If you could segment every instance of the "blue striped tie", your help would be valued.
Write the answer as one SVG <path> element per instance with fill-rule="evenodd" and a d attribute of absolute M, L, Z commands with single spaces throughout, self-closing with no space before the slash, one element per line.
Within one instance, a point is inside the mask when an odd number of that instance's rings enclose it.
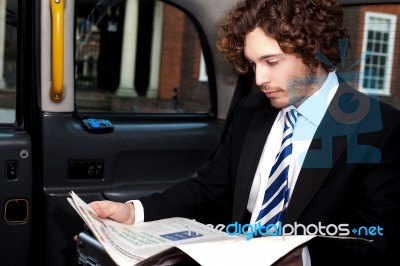
<path fill-rule="evenodd" d="M 283 221 L 284 213 L 288 204 L 288 176 L 290 159 L 292 152 L 292 138 L 294 125 L 297 121 L 299 114 L 296 109 L 291 109 L 285 113 L 284 118 L 285 118 L 284 125 L 283 138 L 280 150 L 275 158 L 275 162 L 271 170 L 261 209 L 256 221 L 263 225 L 269 225 L 276 224 Z"/>

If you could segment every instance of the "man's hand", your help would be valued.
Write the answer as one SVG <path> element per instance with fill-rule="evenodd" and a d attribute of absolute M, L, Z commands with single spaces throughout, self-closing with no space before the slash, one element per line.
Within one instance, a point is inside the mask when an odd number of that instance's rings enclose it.
<path fill-rule="evenodd" d="M 301 246 L 295 249 L 290 252 L 273 264 L 271 265 L 276 266 L 301 266 L 303 265 L 302 258 L 302 254 L 303 246 Z"/>
<path fill-rule="evenodd" d="M 135 213 L 134 204 L 130 202 L 128 203 L 115 202 L 106 200 L 101 201 L 94 201 L 89 204 L 100 218 L 109 218 L 121 223 L 126 224 L 133 224 L 135 221 Z M 77 241 L 78 237 L 79 236 L 75 235 L 73 240 Z M 85 229 L 88 229 L 86 224 L 84 224 Z"/>
<path fill-rule="evenodd" d="M 102 201 L 94 201 L 89 204 L 100 218 L 109 218 L 121 223 L 126 224 L 133 224 L 135 221 L 135 213 L 134 204 L 130 202 L 128 203 L 114 202 L 112 201 L 104 200 Z"/>

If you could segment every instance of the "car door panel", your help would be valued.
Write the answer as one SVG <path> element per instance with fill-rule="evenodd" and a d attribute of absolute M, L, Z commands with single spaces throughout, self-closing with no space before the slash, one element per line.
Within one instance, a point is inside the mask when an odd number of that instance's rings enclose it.
<path fill-rule="evenodd" d="M 179 121 L 129 121 L 116 117 L 107 117 L 114 125 L 114 132 L 103 134 L 95 134 L 87 132 L 82 125 L 81 120 L 76 118 L 73 114 L 63 114 L 45 113 L 42 120 L 43 130 L 43 170 L 44 202 L 46 217 L 44 228 L 47 233 L 44 238 L 45 256 L 46 265 L 53 264 L 58 261 L 72 261 L 75 255 L 72 236 L 84 228 L 80 219 L 66 201 L 69 191 L 73 190 L 87 201 L 106 199 L 124 201 L 162 191 L 177 182 L 194 176 L 199 168 L 210 158 L 218 143 L 224 124 L 222 120 L 215 119 Z M 78 176 L 70 175 L 73 168 L 71 162 L 84 165 L 74 172 Z M 94 177 L 87 172 L 93 170 L 92 166 L 103 173 Z M 68 221 L 67 229 L 64 221 Z M 97 169 L 99 163 L 102 169 Z"/>
<path fill-rule="evenodd" d="M 222 121 L 207 121 L 179 123 L 167 122 L 136 122 L 130 123 L 113 121 L 115 131 L 105 134 L 93 134 L 86 132 L 80 121 L 76 119 L 71 115 L 48 115 L 44 117 L 43 142 L 44 157 L 49 158 L 44 163 L 45 186 L 67 186 L 73 182 L 92 181 L 96 182 L 100 181 L 106 185 L 116 182 L 126 183 L 164 181 L 172 181 L 190 177 L 196 174 L 192 169 L 197 169 L 210 158 L 210 153 L 214 150 L 219 139 L 219 134 L 224 126 Z M 72 160 L 77 161 L 81 160 L 104 161 L 103 176 L 93 178 L 88 175 L 79 179 L 69 175 L 68 162 Z"/>
<path fill-rule="evenodd" d="M 0 259 L 4 265 L 27 265 L 30 252 L 30 240 L 32 220 L 32 213 L 31 209 L 32 203 L 32 186 L 34 178 L 32 170 L 32 149 L 29 135 L 23 132 L 19 132 L 13 129 L 6 129 L 2 128 L 0 135 L 0 189 L 0 197 L 2 220 L 0 224 L 0 232 L 1 236 L 0 245 L 1 250 Z"/>

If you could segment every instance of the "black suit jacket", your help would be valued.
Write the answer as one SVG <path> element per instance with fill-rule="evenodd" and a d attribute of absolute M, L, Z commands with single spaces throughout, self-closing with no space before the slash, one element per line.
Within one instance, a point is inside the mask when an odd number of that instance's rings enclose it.
<path fill-rule="evenodd" d="M 382 262 L 399 251 L 400 223 L 400 111 L 356 91 L 343 82 L 339 88 L 314 136 L 293 192 L 285 218 L 284 224 L 320 225 L 324 226 L 346 224 L 349 230 L 365 227 L 380 226 L 383 230 L 383 235 L 360 235 L 374 242 L 328 239 L 315 239 L 308 243 L 313 266 L 355 262 L 359 265 L 365 264 L 374 265 L 376 261 Z M 248 96 L 237 106 L 232 120 L 213 158 L 198 174 L 196 178 L 185 181 L 161 193 L 140 199 L 144 207 L 146 220 L 151 220 L 175 216 L 194 218 L 202 222 L 227 224 L 233 222 L 248 223 L 250 216 L 246 208 L 252 183 L 266 139 L 279 110 L 271 107 L 268 99 L 260 92 Z M 359 236 L 351 232 L 349 236 Z"/>

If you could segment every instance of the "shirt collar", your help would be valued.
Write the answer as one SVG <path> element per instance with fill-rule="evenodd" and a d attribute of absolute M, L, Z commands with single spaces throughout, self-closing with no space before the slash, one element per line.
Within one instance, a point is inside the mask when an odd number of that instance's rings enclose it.
<path fill-rule="evenodd" d="M 300 114 L 309 121 L 316 126 L 318 126 L 322 120 L 323 117 L 332 99 L 338 88 L 339 84 L 337 76 L 335 72 L 329 72 L 327 78 L 319 90 L 318 90 L 299 106 L 297 109 Z M 283 108 L 283 113 L 290 109 L 295 107 L 290 106 L 284 109 Z"/>

